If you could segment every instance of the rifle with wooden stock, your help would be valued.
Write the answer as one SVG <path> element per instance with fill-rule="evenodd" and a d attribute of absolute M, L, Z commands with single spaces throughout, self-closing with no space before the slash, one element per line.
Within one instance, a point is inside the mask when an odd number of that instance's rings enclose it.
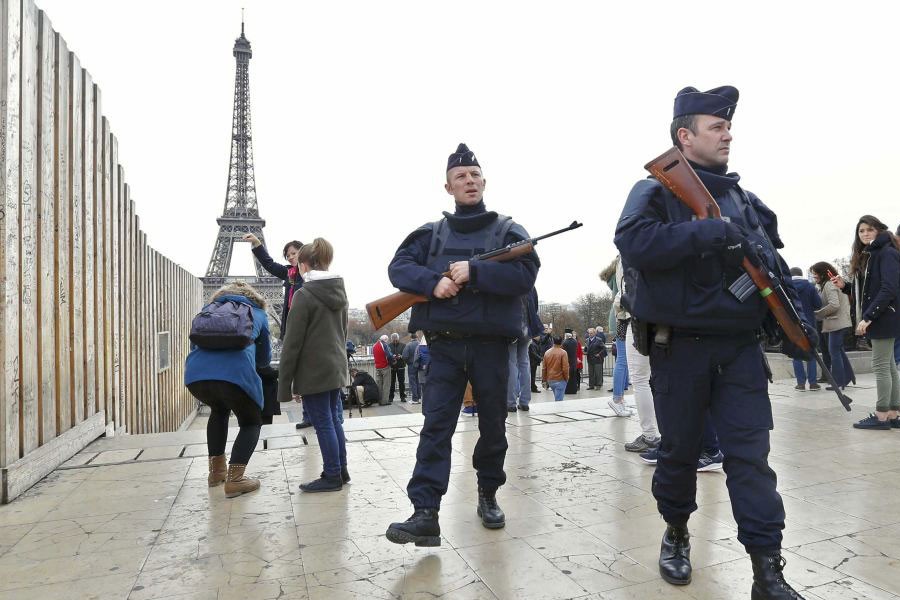
<path fill-rule="evenodd" d="M 375 330 L 380 329 L 401 314 L 414 305 L 430 301 L 427 296 L 408 292 L 399 291 L 367 304 L 366 310 Z M 491 261 L 504 262 L 513 260 L 531 253 L 538 241 L 582 227 L 582 223 L 573 221 L 570 225 L 564 228 L 541 236 L 530 238 L 513 243 L 470 258 L 469 262 L 480 261 Z M 449 271 L 443 273 L 443 277 L 450 277 Z"/>
<path fill-rule="evenodd" d="M 801 320 L 794 306 L 777 277 L 773 273 L 756 266 L 745 257 L 742 263 L 742 267 L 760 293 L 788 340 L 803 351 L 812 354 L 846 410 L 850 411 L 851 399 L 843 393 L 801 326 Z M 680 200 L 691 209 L 698 219 L 722 219 L 720 208 L 698 176 L 677 147 L 673 147 L 655 159 L 646 164 L 645 168 Z M 741 299 L 741 293 L 732 286 L 732 291 Z"/>

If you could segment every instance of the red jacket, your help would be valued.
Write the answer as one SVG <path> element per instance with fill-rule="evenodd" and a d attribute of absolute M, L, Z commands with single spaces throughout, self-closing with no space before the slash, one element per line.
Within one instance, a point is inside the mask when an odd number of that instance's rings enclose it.
<path fill-rule="evenodd" d="M 373 349 L 373 353 L 376 369 L 382 369 L 390 366 L 390 352 L 385 348 L 385 344 L 380 340 L 375 343 Z"/>
<path fill-rule="evenodd" d="M 584 356 L 582 347 L 580 341 L 579 341 L 576 352 L 577 360 L 577 370 L 582 370 L 583 366 L 583 360 Z M 576 337 L 576 341 L 578 341 L 577 339 Z"/>

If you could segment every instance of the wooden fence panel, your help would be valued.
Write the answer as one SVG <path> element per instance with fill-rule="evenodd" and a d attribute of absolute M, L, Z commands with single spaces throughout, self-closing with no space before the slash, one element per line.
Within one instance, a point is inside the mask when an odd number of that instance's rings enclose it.
<path fill-rule="evenodd" d="M 56 361 L 56 311 L 55 230 L 56 226 L 55 201 L 56 184 L 55 179 L 55 63 L 54 59 L 55 45 L 52 27 L 45 13 L 40 12 L 39 25 L 39 92 L 40 98 L 38 109 L 39 186 L 37 195 L 39 199 L 38 274 L 38 319 L 37 326 L 39 382 L 39 417 L 40 427 L 39 444 L 43 444 L 57 435 Z"/>
<path fill-rule="evenodd" d="M 69 161 L 69 94 L 70 90 L 68 61 L 69 54 L 65 41 L 59 34 L 54 34 L 54 57 L 56 82 L 55 115 L 55 213 L 56 227 L 54 241 L 56 284 L 55 302 L 56 306 L 56 378 L 57 430 L 60 434 L 70 429 L 72 422 L 71 316 L 70 303 L 72 297 L 69 279 L 70 263 L 70 214 L 68 204 L 70 196 Z"/>
<path fill-rule="evenodd" d="M 113 203 L 114 229 L 114 240 L 112 246 L 112 268 L 114 280 L 114 298 L 113 305 L 114 327 L 114 366 L 116 397 L 116 429 L 125 428 L 125 393 L 123 363 L 124 357 L 123 349 L 124 335 L 122 319 L 124 314 L 123 308 L 123 277 L 124 271 L 122 267 L 123 247 L 123 225 L 124 221 L 123 208 L 124 187 L 123 180 L 123 169 L 118 163 L 118 153 L 116 137 L 111 135 L 112 141 L 112 160 L 115 185 L 114 190 L 115 194 Z"/>
<path fill-rule="evenodd" d="M 81 73 L 82 87 L 82 210 L 83 214 L 82 261 L 82 272 L 81 291 L 83 299 L 83 321 L 80 329 L 83 341 L 84 377 L 85 396 L 84 401 L 84 417 L 86 418 L 96 413 L 96 383 L 94 335 L 94 247 L 95 241 L 94 194 L 93 99 L 93 85 L 91 77 L 86 70 L 82 68 Z"/>
<path fill-rule="evenodd" d="M 102 248 L 100 264 L 101 279 L 100 294 L 102 309 L 100 321 L 103 344 L 102 352 L 103 358 L 102 368 L 104 393 L 102 403 L 106 416 L 107 423 L 115 423 L 115 391 L 113 385 L 114 376 L 113 327 L 114 320 L 112 315 L 113 279 L 111 271 L 112 234 L 113 230 L 112 219 L 112 187 L 111 140 L 107 118 L 102 117 L 101 129 L 103 152 L 102 179 L 103 183 L 102 206 Z"/>
<path fill-rule="evenodd" d="M 92 168 L 94 185 L 93 220 L 89 228 L 93 233 L 92 255 L 93 277 L 92 281 L 93 295 L 91 299 L 93 310 L 93 318 L 88 324 L 93 330 L 94 351 L 92 355 L 94 360 L 95 396 L 94 413 L 105 408 L 105 375 L 104 371 L 105 349 L 103 326 L 104 318 L 102 294 L 103 260 L 103 243 L 104 235 L 103 228 L 104 198 L 103 161 L 104 157 L 101 104 L 101 92 L 94 82 L 91 87 L 93 99 L 92 110 L 92 129 L 93 163 Z"/>
<path fill-rule="evenodd" d="M 37 301 L 38 207 L 39 201 L 35 193 L 38 187 L 37 156 L 38 61 L 39 63 L 37 9 L 32 2 L 23 2 L 21 19 L 21 91 L 19 152 L 20 162 L 19 214 L 20 272 L 19 314 L 20 318 L 19 358 L 20 372 L 20 456 L 37 449 L 39 442 L 39 402 L 38 393 L 39 383 L 37 335 L 38 305 Z"/>
<path fill-rule="evenodd" d="M 0 137 L 0 185 L 5 200 L 0 208 L 0 278 L 0 343 L 0 376 L 3 380 L 0 395 L 4 399 L 0 412 L 0 468 L 14 462 L 19 456 L 19 248 L 19 161 L 20 31 L 21 19 L 20 6 L 18 0 L 0 0 L 0 44 Z"/>
<path fill-rule="evenodd" d="M 70 87 L 69 104 L 69 171 L 70 191 L 69 208 L 70 242 L 69 257 L 70 261 L 69 276 L 71 327 L 72 413 L 72 425 L 84 421 L 85 387 L 83 329 L 84 318 L 83 311 L 83 230 L 82 187 L 83 181 L 82 166 L 83 162 L 82 89 L 83 82 L 80 63 L 76 55 L 70 51 L 69 56 L 69 83 Z"/>

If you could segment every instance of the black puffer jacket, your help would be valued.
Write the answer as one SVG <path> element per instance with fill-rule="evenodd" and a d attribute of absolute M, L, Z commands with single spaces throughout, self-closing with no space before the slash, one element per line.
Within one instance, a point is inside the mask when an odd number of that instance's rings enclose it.
<path fill-rule="evenodd" d="M 900 337 L 900 262 L 900 254 L 892 242 L 892 233 L 882 231 L 864 251 L 870 255 L 862 275 L 860 299 L 862 319 L 871 322 L 867 331 L 867 336 L 872 339 L 887 339 Z M 845 285 L 843 291 L 849 294 L 852 286 Z"/>

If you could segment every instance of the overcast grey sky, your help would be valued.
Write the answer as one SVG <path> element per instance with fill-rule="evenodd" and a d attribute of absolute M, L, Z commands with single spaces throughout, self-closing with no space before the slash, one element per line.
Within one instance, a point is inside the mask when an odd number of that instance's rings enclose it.
<path fill-rule="evenodd" d="M 900 157 L 898 146 L 897 10 L 894 3 L 774 2 L 456 2 L 394 1 L 292 2 L 249 0 L 123 2 L 119 0 L 36 0 L 103 91 L 103 109 L 119 142 L 119 155 L 151 245 L 199 276 L 206 271 L 224 204 L 229 155 L 234 77 L 233 41 L 240 34 L 240 7 L 246 7 L 246 33 L 253 49 L 250 71 L 257 191 L 267 242 L 277 252 L 287 240 L 326 237 L 337 247 L 333 269 L 345 276 L 352 307 L 391 291 L 385 266 L 406 233 L 453 206 L 442 187 L 447 155 L 463 140 L 476 152 L 486 174 L 486 206 L 514 217 L 534 235 L 581 220 L 586 227 L 538 247 L 543 264 L 537 283 L 542 300 L 568 302 L 584 292 L 606 290 L 596 275 L 615 255 L 612 234 L 624 199 L 646 162 L 669 147 L 668 129 L 675 92 L 688 84 L 704 89 L 730 83 L 740 89 L 730 167 L 742 175 L 742 183 L 778 213 L 787 262 L 801 267 L 847 254 L 857 217 L 871 212 L 895 228 L 900 219 L 896 179 Z M 238 247 L 232 273 L 251 274 L 249 246 Z"/>

